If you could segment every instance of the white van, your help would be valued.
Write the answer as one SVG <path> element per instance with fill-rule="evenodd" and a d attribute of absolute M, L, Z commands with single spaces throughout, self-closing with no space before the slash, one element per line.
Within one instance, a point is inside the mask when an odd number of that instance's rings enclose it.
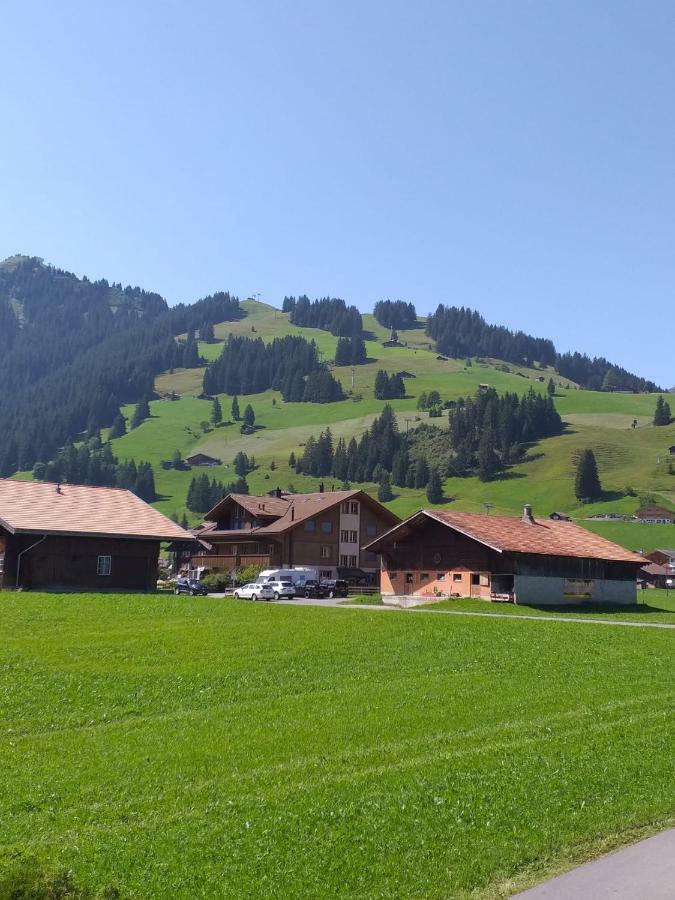
<path fill-rule="evenodd" d="M 290 568 L 270 569 L 261 571 L 257 579 L 259 583 L 265 583 L 291 580 L 293 585 L 300 588 L 304 586 L 307 581 L 314 580 L 318 580 L 318 572 L 316 568 L 299 566 Z"/>

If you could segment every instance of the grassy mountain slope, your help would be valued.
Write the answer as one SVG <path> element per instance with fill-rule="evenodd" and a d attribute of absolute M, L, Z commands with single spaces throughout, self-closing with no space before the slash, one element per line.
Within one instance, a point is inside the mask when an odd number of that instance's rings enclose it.
<path fill-rule="evenodd" d="M 609 394 L 580 390 L 552 372 L 517 367 L 496 362 L 465 366 L 465 360 L 438 361 L 422 328 L 398 332 L 407 347 L 383 348 L 381 343 L 389 334 L 370 316 L 364 316 L 369 364 L 355 367 L 353 397 L 334 404 L 286 404 L 275 391 L 239 398 L 241 409 L 248 401 L 253 405 L 260 430 L 251 436 L 242 436 L 236 423 L 204 433 L 200 424 L 209 419 L 211 403 L 200 399 L 202 369 L 176 371 L 158 377 L 155 388 L 162 398 L 175 390 L 180 400 L 159 399 L 151 403 L 152 418 L 113 444 L 120 458 L 148 459 L 154 464 L 158 491 L 162 496 L 156 506 L 167 514 L 183 512 L 188 485 L 195 472 L 164 471 L 158 464 L 178 448 L 184 455 L 198 449 L 220 458 L 224 464 L 209 471 L 210 476 L 227 482 L 235 477 L 231 463 L 239 449 L 255 457 L 257 468 L 248 478 L 253 493 L 291 485 L 298 490 L 316 489 L 317 479 L 297 474 L 286 465 L 291 450 L 298 454 L 307 438 L 329 425 L 335 438 L 362 434 L 384 405 L 372 395 L 376 370 L 413 372 L 417 377 L 406 380 L 407 398 L 391 402 L 403 430 L 427 419 L 427 414 L 415 409 L 420 392 L 438 389 L 445 400 L 474 393 L 482 382 L 501 391 L 525 392 L 530 386 L 542 391 L 551 374 L 558 385 L 557 405 L 568 426 L 565 434 L 541 442 L 530 451 L 529 460 L 509 470 L 495 481 L 485 485 L 474 478 L 446 478 L 443 492 L 456 509 L 481 510 L 486 500 L 494 505 L 494 512 L 516 513 L 529 501 L 542 516 L 558 508 L 580 517 L 605 512 L 634 512 L 640 500 L 624 493 L 627 486 L 642 494 L 652 494 L 665 505 L 674 505 L 675 477 L 668 474 L 665 449 L 675 442 L 675 425 L 655 429 L 651 424 L 656 397 L 648 394 Z M 325 360 L 333 359 L 337 339 L 325 331 L 291 326 L 286 315 L 263 303 L 244 301 L 246 319 L 216 326 L 216 343 L 200 344 L 200 351 L 207 360 L 216 358 L 228 333 L 265 338 L 297 333 L 315 340 Z M 595 450 L 606 495 L 603 502 L 580 508 L 573 494 L 574 455 L 588 445 Z M 669 527 L 593 521 L 584 524 L 627 545 L 645 549 L 675 542 L 675 535 Z M 390 505 L 400 516 L 409 514 L 427 502 L 421 491 L 402 489 Z M 347 367 L 334 369 L 346 390 L 351 390 L 351 369 Z M 225 420 L 229 417 L 231 398 L 220 395 Z M 434 419 L 433 423 L 444 428 L 446 419 Z M 675 409 L 675 395 L 669 395 L 670 403 Z"/>

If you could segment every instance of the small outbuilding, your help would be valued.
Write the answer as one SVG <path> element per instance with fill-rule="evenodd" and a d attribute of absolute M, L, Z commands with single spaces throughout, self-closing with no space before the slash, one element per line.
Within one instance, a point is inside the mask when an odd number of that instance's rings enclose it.
<path fill-rule="evenodd" d="M 127 490 L 79 485 L 16 481 L 0 479 L 0 589 L 55 589 L 99 591 L 122 590 L 147 591 L 156 589 L 160 541 L 195 541 L 192 535 Z"/>
<path fill-rule="evenodd" d="M 201 467 L 199 466 L 210 467 L 221 465 L 221 460 L 210 456 L 201 452 L 196 452 L 185 458 L 185 460 L 190 466 Z"/>
<path fill-rule="evenodd" d="M 637 572 L 648 560 L 571 522 L 535 519 L 530 506 L 526 506 L 522 518 L 436 510 L 421 510 L 367 545 L 364 549 L 381 555 L 381 590 L 384 602 L 404 606 L 450 596 L 472 597 L 531 605 L 554 605 L 575 604 L 584 601 L 618 604 L 635 604 Z"/>

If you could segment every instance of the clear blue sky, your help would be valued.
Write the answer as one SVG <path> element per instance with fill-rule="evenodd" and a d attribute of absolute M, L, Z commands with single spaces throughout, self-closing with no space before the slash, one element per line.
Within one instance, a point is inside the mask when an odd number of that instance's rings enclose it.
<path fill-rule="evenodd" d="M 129 2 L 4 0 L 0 28 L 0 256 L 28 252 L 80 274 L 136 284 L 161 292 L 170 302 L 195 299 L 220 288 L 279 304 L 285 293 L 341 296 L 367 311 L 378 298 L 411 299 L 423 314 L 441 302 L 476 307 L 490 320 L 553 338 L 559 348 L 599 353 L 665 385 L 675 384 L 673 321 L 675 308 L 675 4 L 666 1 L 430 2 L 260 2 Z"/>

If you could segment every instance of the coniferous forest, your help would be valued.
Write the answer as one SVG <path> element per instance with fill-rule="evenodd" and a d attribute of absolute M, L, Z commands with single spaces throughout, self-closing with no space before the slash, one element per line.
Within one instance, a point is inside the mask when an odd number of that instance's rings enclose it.
<path fill-rule="evenodd" d="M 337 336 L 347 336 L 360 335 L 363 328 L 361 313 L 355 306 L 348 306 L 343 299 L 326 297 L 312 301 L 304 294 L 297 298 L 290 296 L 284 297 L 282 311 L 289 313 L 289 319 L 292 324 L 302 327 L 313 327 L 328 331 Z"/>
<path fill-rule="evenodd" d="M 426 333 L 435 340 L 438 351 L 450 357 L 483 356 L 523 365 L 541 365 L 554 366 L 559 374 L 590 390 L 658 391 L 658 387 L 652 382 L 635 375 L 603 358 L 592 358 L 580 353 L 558 354 L 552 340 L 536 338 L 521 331 L 514 332 L 502 326 L 489 325 L 479 313 L 467 308 L 447 307 L 442 304 L 427 318 Z"/>
<path fill-rule="evenodd" d="M 401 301 L 384 300 L 376 302 L 374 307 L 373 314 L 376 320 L 385 327 L 395 329 L 407 329 L 414 328 L 417 324 L 417 314 L 414 304 Z"/>
<path fill-rule="evenodd" d="M 121 463 L 113 453 L 110 443 L 102 443 L 99 435 L 95 436 L 75 447 L 70 441 L 49 463 L 37 462 L 32 473 L 35 479 L 50 482 L 80 484 L 128 489 L 147 502 L 154 502 L 157 498 L 153 470 L 150 464 L 146 462 L 125 461 Z"/>
<path fill-rule="evenodd" d="M 221 355 L 205 369 L 203 382 L 205 394 L 227 393 L 231 395 L 259 393 L 270 389 L 279 390 L 286 402 L 330 402 L 343 399 L 344 395 L 340 384 L 319 359 L 316 344 L 298 336 L 287 336 L 275 339 L 268 344 L 260 338 L 255 339 L 231 335 L 223 348 Z"/>
<path fill-rule="evenodd" d="M 180 304 L 170 309 L 160 295 L 103 281 L 92 282 L 43 264 L 39 258 L 20 258 L 4 263 L 0 269 L 0 321 L 9 321 L 9 314 L 20 327 L 1 328 L 3 351 L 0 355 L 0 382 L 4 386 L 0 406 L 0 477 L 53 458 L 59 448 L 85 434 L 113 424 L 122 403 L 133 402 L 152 393 L 155 375 L 175 366 L 200 365 L 195 339 L 177 342 L 176 335 L 193 333 L 204 324 L 236 319 L 241 316 L 238 300 L 225 293 L 214 294 L 190 306 Z"/>
<path fill-rule="evenodd" d="M 380 415 L 358 441 L 353 437 L 348 443 L 341 437 L 335 445 L 329 428 L 307 440 L 303 452 L 295 462 L 296 472 L 322 477 L 332 476 L 342 482 L 381 482 L 385 474 L 392 485 L 403 487 L 425 488 L 433 471 L 439 469 L 441 477 L 477 475 L 482 481 L 489 481 L 507 465 L 522 459 L 526 444 L 562 433 L 563 424 L 551 397 L 542 395 L 531 389 L 522 397 L 508 393 L 499 396 L 493 388 L 453 402 L 448 413 L 448 429 L 444 430 L 423 424 L 406 435 L 400 433 L 391 407 L 387 404 Z"/>

